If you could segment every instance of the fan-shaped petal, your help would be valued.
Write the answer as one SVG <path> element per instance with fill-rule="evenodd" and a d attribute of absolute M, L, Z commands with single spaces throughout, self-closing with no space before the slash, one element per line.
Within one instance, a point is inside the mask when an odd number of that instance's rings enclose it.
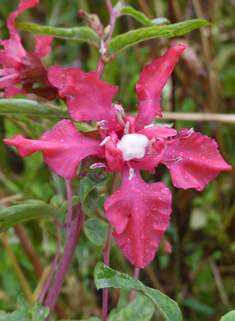
<path fill-rule="evenodd" d="M 105 129 L 110 130 L 119 131 L 123 129 L 123 125 L 117 115 L 117 110 L 112 107 L 112 99 L 118 90 L 118 86 L 112 86 L 99 80 L 97 74 L 93 72 L 84 73 L 82 70 L 74 68 L 63 69 L 59 66 L 53 66 L 49 69 L 48 78 L 52 85 L 59 89 L 59 93 L 60 97 L 67 97 L 67 105 L 72 118 L 75 121 L 92 120 L 98 122 L 103 121 L 102 125 Z"/>
<path fill-rule="evenodd" d="M 122 184 L 120 188 L 106 200 L 104 205 L 107 213 L 107 218 L 113 225 L 115 229 L 113 233 L 114 239 L 121 248 L 124 254 L 129 261 L 137 267 L 142 268 L 152 261 L 158 248 L 159 242 L 162 235 L 165 231 L 169 223 L 171 210 L 171 193 L 164 183 L 147 184 L 141 179 L 140 174 L 136 171 L 133 178 L 129 181 L 129 171 L 126 165 L 122 172 Z"/>
<path fill-rule="evenodd" d="M 197 132 L 197 133 L 187 129 L 183 129 L 176 138 L 169 141 L 163 157 L 162 163 L 166 165 L 170 171 L 174 186 L 185 189 L 190 188 L 194 188 L 199 191 L 200 191 L 222 171 L 228 171 L 233 168 L 225 162 L 219 152 L 217 143 L 212 139 Z"/>
<path fill-rule="evenodd" d="M 41 150 L 43 153 L 43 158 L 50 168 L 52 168 L 57 174 L 62 176 L 67 179 L 71 179 L 75 177 L 80 161 L 84 158 L 90 155 L 97 155 L 104 158 L 104 147 L 100 146 L 100 142 L 80 135 L 73 123 L 69 120 L 62 120 L 51 130 L 46 132 L 37 140 L 26 139 L 20 135 L 15 136 L 13 139 L 4 139 L 3 141 L 8 144 L 16 147 L 19 153 L 23 158 L 37 151 Z"/>
<path fill-rule="evenodd" d="M 167 50 L 165 54 L 148 65 L 144 68 L 136 85 L 137 96 L 139 101 L 139 105 L 138 107 L 139 111 L 136 120 L 136 130 L 140 130 L 145 126 L 150 124 L 157 115 L 162 117 L 161 112 L 160 102 L 161 98 L 161 92 L 172 72 L 181 52 L 186 49 L 184 45 L 178 45 Z"/>

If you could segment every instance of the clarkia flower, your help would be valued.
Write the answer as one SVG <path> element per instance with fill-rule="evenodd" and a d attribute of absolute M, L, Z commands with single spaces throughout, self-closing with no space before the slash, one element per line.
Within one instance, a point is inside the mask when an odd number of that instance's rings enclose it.
<path fill-rule="evenodd" d="M 126 116 L 122 107 L 116 102 L 112 108 L 112 99 L 118 90 L 118 86 L 112 86 L 99 80 L 96 73 L 90 72 L 86 74 L 82 70 L 71 68 L 65 70 L 58 66 L 52 66 L 49 70 L 48 77 L 52 85 L 58 88 L 60 97 L 67 97 L 67 105 L 73 121 L 86 121 L 91 120 L 97 122 L 97 131 L 80 134 L 71 120 L 62 120 L 51 130 L 45 133 L 37 140 L 30 140 L 18 135 L 11 139 L 4 139 L 5 143 L 16 147 L 21 156 L 25 157 L 41 149 L 45 162 L 58 174 L 67 179 L 75 178 L 80 161 L 90 155 L 100 157 L 100 161 L 90 167 L 102 167 L 107 171 L 121 172 L 122 183 L 119 189 L 106 199 L 104 206 L 107 214 L 107 218 L 113 225 L 115 229 L 113 233 L 114 238 L 128 260 L 137 267 L 142 268 L 148 264 L 154 257 L 161 237 L 169 224 L 171 209 L 171 193 L 165 184 L 160 182 L 151 184 L 144 182 L 139 173 L 139 169 L 149 170 L 152 174 L 160 162 L 166 165 L 170 171 L 173 184 L 177 187 L 186 189 L 193 188 L 200 191 L 223 170 L 227 171 L 232 169 L 222 158 L 213 139 L 195 132 L 191 129 L 182 129 L 178 135 L 176 130 L 168 127 L 151 126 L 151 122 L 157 115 L 161 117 L 160 94 L 174 67 L 181 53 L 185 48 L 182 44 L 169 49 L 164 55 L 145 67 L 142 72 L 136 86 L 137 96 L 139 101 L 137 118 Z M 122 122 L 118 116 L 118 110 L 122 114 Z"/>
<path fill-rule="evenodd" d="M 51 50 L 51 44 L 54 38 L 50 36 L 41 36 L 36 38 L 35 51 L 27 53 L 22 45 L 20 36 L 15 27 L 15 19 L 23 12 L 27 9 L 35 7 L 39 2 L 39 0 L 24 0 L 20 2 L 17 11 L 11 13 L 7 21 L 7 24 L 11 38 L 3 41 L 0 38 L 0 44 L 5 48 L 0 51 L 0 64 L 2 64 L 2 69 L 0 69 L 0 89 L 5 88 L 5 97 L 10 97 L 20 93 L 25 94 L 30 93 L 34 93 L 49 100 L 56 99 L 57 91 L 50 83 L 47 78 L 47 68 L 41 58 L 47 55 Z M 45 85 L 33 89 L 33 83 L 41 83 Z M 17 87 L 18 83 L 22 85 L 22 87 Z"/>

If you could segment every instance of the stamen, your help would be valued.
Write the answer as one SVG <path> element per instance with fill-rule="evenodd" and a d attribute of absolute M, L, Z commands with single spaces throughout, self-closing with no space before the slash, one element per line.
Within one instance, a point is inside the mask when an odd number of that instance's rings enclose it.
<path fill-rule="evenodd" d="M 107 120 L 102 120 L 98 122 L 97 123 L 97 127 L 101 127 L 102 126 L 106 123 L 107 123 Z"/>
<path fill-rule="evenodd" d="M 176 163 L 182 160 L 182 157 L 177 157 L 177 158 L 169 160 L 162 160 L 163 162 Z"/>
<path fill-rule="evenodd" d="M 131 180 L 133 178 L 134 174 L 134 170 L 135 169 L 131 168 L 129 170 L 129 180 Z"/>
<path fill-rule="evenodd" d="M 125 119 L 126 115 L 122 106 L 116 103 L 114 105 L 114 109 L 115 107 L 117 111 L 118 110 L 122 116 L 123 117 L 124 117 Z"/>
<path fill-rule="evenodd" d="M 148 154 L 152 154 L 153 150 L 152 144 L 157 140 L 154 138 L 150 140 L 148 146 L 149 144 L 149 149 L 150 149 L 148 153 Z"/>
<path fill-rule="evenodd" d="M 100 143 L 100 147 L 101 146 L 105 145 L 106 142 L 112 139 L 110 138 L 112 137 L 108 136 Z"/>
<path fill-rule="evenodd" d="M 92 164 L 90 167 L 91 169 L 100 168 L 108 168 L 105 164 L 101 163 L 94 163 L 96 164 Z"/>
<path fill-rule="evenodd" d="M 146 126 L 143 128 L 148 128 L 153 126 L 153 124 L 151 124 Z"/>
<path fill-rule="evenodd" d="M 124 134 L 128 134 L 129 133 L 130 123 L 128 120 L 125 125 L 124 132 Z"/>
<path fill-rule="evenodd" d="M 184 139 L 189 137 L 193 132 L 194 134 L 194 130 L 192 127 L 189 131 L 181 136 L 180 139 Z"/>

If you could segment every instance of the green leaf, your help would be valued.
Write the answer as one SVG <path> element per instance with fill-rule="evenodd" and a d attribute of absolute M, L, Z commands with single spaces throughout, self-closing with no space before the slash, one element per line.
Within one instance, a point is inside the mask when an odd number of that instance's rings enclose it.
<path fill-rule="evenodd" d="M 181 36 L 195 29 L 206 26 L 211 24 L 204 20 L 198 19 L 190 20 L 174 24 L 163 26 L 153 26 L 141 28 L 127 32 L 127 33 L 119 35 L 116 37 L 110 40 L 107 46 L 108 53 L 112 56 L 112 55 L 116 55 L 123 50 L 142 41 L 162 36 L 168 38 L 177 36 Z"/>
<path fill-rule="evenodd" d="M 17 23 L 16 26 L 22 30 L 28 31 L 39 35 L 43 35 L 52 36 L 58 38 L 76 41 L 79 42 L 87 42 L 99 47 L 100 41 L 100 39 L 97 33 L 90 28 L 89 27 L 85 27 L 63 28 L 59 28 L 47 26 L 43 26 L 32 23 Z"/>
<path fill-rule="evenodd" d="M 64 320 L 59 320 L 62 321 L 100 321 L 102 320 L 96 317 L 92 317 L 86 320 L 82 319 L 83 320 L 66 320 L 68 319 Z"/>
<path fill-rule="evenodd" d="M 42 307 L 40 303 L 36 303 L 31 307 L 30 305 L 25 298 L 23 294 L 20 294 L 17 299 L 18 302 L 20 306 L 20 310 L 13 311 L 12 313 L 7 313 L 4 311 L 0 311 L 0 321 L 44 321 L 47 316 L 48 316 L 49 312 L 49 307 Z"/>
<path fill-rule="evenodd" d="M 102 220 L 101 219 L 97 219 L 93 218 L 92 219 L 86 220 L 84 224 L 84 230 L 86 235 L 91 242 L 96 245 L 103 247 L 106 245 L 107 240 L 108 228 L 108 224 Z"/>
<path fill-rule="evenodd" d="M 30 200 L 25 204 L 15 205 L 7 208 L 0 212 L 0 232 L 1 232 L 11 227 L 29 220 L 36 219 L 50 219 L 62 221 L 64 217 L 64 213 L 59 209 L 51 205 L 45 203 L 41 201 L 34 200 Z"/>
<path fill-rule="evenodd" d="M 135 290 L 140 291 L 152 300 L 159 310 L 163 316 L 167 321 L 182 321 L 182 318 L 180 310 L 176 302 L 171 299 L 159 291 L 145 286 L 138 280 L 126 274 L 118 272 L 110 268 L 103 264 L 104 263 L 99 262 L 95 268 L 95 282 L 97 289 L 115 287 L 113 288 L 118 288 L 126 290 Z"/>
<path fill-rule="evenodd" d="M 68 206 L 68 201 L 66 201 L 68 200 L 64 201 L 62 205 L 61 204 L 60 209 L 62 212 L 66 212 L 67 214 Z M 73 206 L 77 205 L 79 201 L 79 197 L 77 195 L 73 195 L 75 196 L 72 196 L 72 206 Z"/>
<path fill-rule="evenodd" d="M 140 11 L 136 10 L 132 7 L 128 6 L 123 6 L 122 10 L 120 11 L 120 15 L 127 15 L 131 16 L 141 23 L 145 26 L 148 27 L 150 26 L 162 24 L 169 23 L 169 20 L 166 18 L 162 17 L 151 20 L 143 13 Z"/>
<path fill-rule="evenodd" d="M 127 15 L 131 16 L 136 19 L 136 20 L 140 22 L 145 26 L 151 26 L 153 25 L 150 19 L 144 14 L 140 11 L 135 10 L 133 7 L 127 6 L 123 6 L 122 11 L 121 9 L 120 15 Z"/>
<path fill-rule="evenodd" d="M 36 302 L 32 308 L 31 312 L 32 314 L 32 321 L 44 321 L 45 319 L 48 315 L 50 311 L 49 307 L 42 307 L 40 303 Z"/>
<path fill-rule="evenodd" d="M 124 321 L 122 320 L 129 321 L 133 321 L 131 320 L 140 321 L 149 321 L 151 318 L 153 314 L 154 310 L 154 306 L 152 302 L 146 297 L 144 296 L 140 296 L 135 299 L 129 304 L 128 305 L 117 312 L 112 314 L 108 319 L 108 321 Z"/>
<path fill-rule="evenodd" d="M 26 99 L 0 99 L 0 115 L 32 115 L 46 117 L 56 117 L 69 118 L 69 113 L 66 111 L 63 112 L 55 107 L 55 108 L 50 107 L 46 106 L 40 104 L 35 101 Z"/>
<path fill-rule="evenodd" d="M 31 307 L 27 300 L 26 299 L 23 293 L 22 292 L 19 296 L 18 294 L 17 301 L 19 305 L 21 310 L 29 311 Z"/>
<path fill-rule="evenodd" d="M 83 212 L 88 215 L 92 215 L 94 212 L 98 204 L 99 198 L 99 193 L 96 187 L 98 185 L 96 181 L 92 180 L 90 177 L 86 176 L 81 179 L 78 185 L 78 195 L 81 202 Z"/>
<path fill-rule="evenodd" d="M 235 319 L 235 310 L 234 310 L 232 311 L 231 311 L 221 318 L 220 321 L 234 321 Z"/>

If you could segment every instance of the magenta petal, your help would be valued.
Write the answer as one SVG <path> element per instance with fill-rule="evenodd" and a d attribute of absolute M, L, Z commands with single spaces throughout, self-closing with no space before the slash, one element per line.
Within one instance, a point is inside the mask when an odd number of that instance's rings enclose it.
<path fill-rule="evenodd" d="M 8 40 L 2 41 L 2 44 L 6 50 L 14 54 L 20 58 L 23 58 L 26 53 L 21 43 L 21 39 L 18 33 L 15 28 L 15 20 L 18 16 L 20 14 L 26 10 L 27 9 L 32 8 L 38 4 L 40 0 L 22 0 L 19 5 L 17 11 L 11 13 L 7 21 L 7 25 L 9 30 L 10 35 L 10 39 Z"/>
<path fill-rule="evenodd" d="M 90 155 L 95 155 L 104 156 L 104 147 L 99 145 L 101 142 L 80 135 L 73 123 L 69 120 L 62 120 L 51 130 L 46 132 L 37 140 L 26 139 L 20 135 L 15 136 L 13 139 L 3 139 L 5 143 L 16 147 L 20 155 L 23 157 L 27 156 L 37 151 L 42 150 L 43 152 L 43 157 L 48 166 L 54 170 L 57 174 L 62 176 L 67 179 L 71 179 L 75 177 L 80 161 L 84 158 Z"/>
<path fill-rule="evenodd" d="M 63 69 L 59 66 L 53 66 L 49 69 L 48 78 L 52 85 L 59 89 L 59 93 L 60 97 L 67 97 L 67 105 L 72 118 L 75 121 L 93 120 L 97 122 L 102 121 L 106 121 L 101 125 L 108 130 L 113 130 L 118 131 L 123 128 L 123 124 L 120 121 L 117 115 L 117 110 L 111 106 L 112 104 L 112 99 L 118 90 L 118 86 L 112 86 L 99 80 L 96 73 L 93 72 L 85 73 L 82 70 L 73 68 Z"/>
<path fill-rule="evenodd" d="M 51 43 L 52 43 L 54 38 L 51 36 L 40 36 L 35 39 L 36 43 L 35 48 L 35 52 L 38 56 L 43 57 L 47 55 L 51 50 Z"/>
<path fill-rule="evenodd" d="M 177 131 L 174 129 L 169 127 L 152 126 L 144 128 L 137 133 L 140 134 L 144 135 L 150 140 L 154 138 L 156 139 L 159 138 L 166 138 L 171 137 L 177 135 Z"/>
<path fill-rule="evenodd" d="M 21 66 L 21 58 L 20 60 L 17 56 L 13 55 L 7 51 L 5 50 L 0 50 L 0 64 L 2 64 L 8 67 L 16 69 L 16 70 L 20 68 Z"/>
<path fill-rule="evenodd" d="M 193 130 L 183 129 L 176 138 L 169 141 L 164 155 L 162 163 L 166 165 L 170 171 L 174 186 L 185 189 L 190 188 L 194 188 L 199 191 L 203 190 L 204 187 L 220 173 L 220 171 L 228 171 L 233 168 L 225 162 L 221 156 L 216 141 L 207 136 L 203 136 L 201 133 L 191 132 Z"/>
<path fill-rule="evenodd" d="M 160 103 L 161 97 L 160 98 L 161 92 L 172 72 L 181 52 L 186 49 L 184 45 L 178 45 L 167 50 L 165 54 L 148 65 L 144 68 L 136 85 L 137 96 L 139 101 L 139 107 L 138 105 L 139 112 L 136 119 L 136 130 L 140 130 L 145 126 L 150 124 L 158 114 L 162 118 L 161 111 Z"/>
<path fill-rule="evenodd" d="M 129 181 L 129 171 L 126 165 L 122 172 L 122 184 L 120 188 L 106 200 L 104 206 L 107 213 L 107 218 L 113 225 L 115 229 L 113 233 L 114 238 L 128 260 L 138 268 L 143 268 L 152 261 L 158 248 L 160 239 L 169 224 L 171 209 L 171 193 L 164 183 L 147 184 L 141 179 L 140 174 L 136 171 L 133 178 Z"/>

